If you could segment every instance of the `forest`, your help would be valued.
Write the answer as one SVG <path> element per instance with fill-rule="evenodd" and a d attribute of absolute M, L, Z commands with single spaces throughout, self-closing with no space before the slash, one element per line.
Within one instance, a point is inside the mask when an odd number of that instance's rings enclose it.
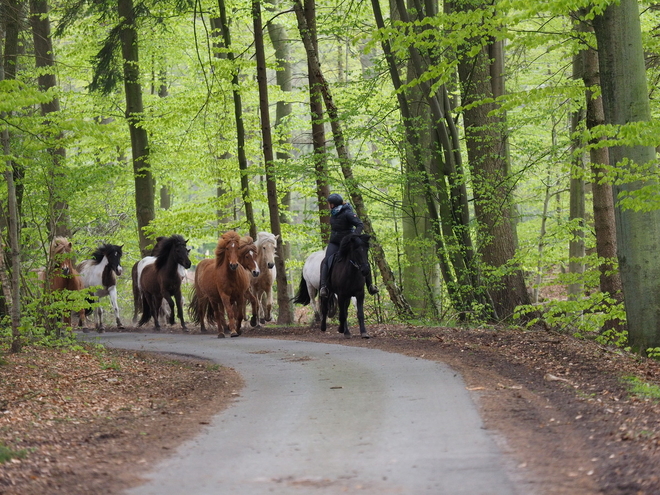
<path fill-rule="evenodd" d="M 430 325 L 539 324 L 653 357 L 660 354 L 660 206 L 657 181 L 659 44 L 660 17 L 657 5 L 629 0 L 560 1 L 402 0 L 359 2 L 340 0 L 245 1 L 121 0 L 113 2 L 78 0 L 2 0 L 0 104 L 5 185 L 0 192 L 2 338 L 15 350 L 30 339 L 62 339 L 66 333 L 52 330 L 48 316 L 79 310 L 84 298 L 52 293 L 38 277 L 55 266 L 50 247 L 55 237 L 67 237 L 76 263 L 88 259 L 103 243 L 122 246 L 124 274 L 118 281 L 119 305 L 127 322 L 132 310 L 130 267 L 151 252 L 158 236 L 182 235 L 190 248 L 191 272 L 202 259 L 212 257 L 220 235 L 230 230 L 256 238 L 259 231 L 277 235 L 276 323 L 294 323 L 293 298 L 306 257 L 326 245 L 329 232 L 328 194 L 338 193 L 353 206 L 371 237 L 370 264 L 380 295 L 367 298 L 366 311 L 369 322 L 423 322 Z"/>

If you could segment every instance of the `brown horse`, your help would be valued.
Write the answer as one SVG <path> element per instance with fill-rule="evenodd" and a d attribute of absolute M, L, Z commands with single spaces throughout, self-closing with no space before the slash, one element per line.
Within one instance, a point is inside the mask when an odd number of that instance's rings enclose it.
<path fill-rule="evenodd" d="M 75 269 L 71 258 L 72 244 L 66 237 L 57 237 L 52 240 L 50 250 L 51 268 L 48 287 L 51 293 L 56 292 L 66 294 L 66 291 L 80 291 L 84 289 L 83 281 L 78 273 Z M 79 316 L 79 326 L 86 330 L 86 323 L 85 308 L 78 310 Z M 65 326 L 71 326 L 71 310 L 65 307 L 65 312 L 63 318 L 63 322 Z"/>
<path fill-rule="evenodd" d="M 192 320 L 200 325 L 202 333 L 206 333 L 205 318 L 214 318 L 218 329 L 218 337 L 222 338 L 227 336 L 236 337 L 242 333 L 241 326 L 246 301 L 249 297 L 250 275 L 257 277 L 259 272 L 255 257 L 257 251 L 250 236 L 242 238 L 234 231 L 229 231 L 222 235 L 218 242 L 215 252 L 215 259 L 202 260 L 198 265 L 195 274 L 195 279 L 190 306 L 190 313 Z M 225 311 L 229 322 L 225 318 Z"/>
<path fill-rule="evenodd" d="M 170 315 L 169 324 L 173 325 L 175 320 L 174 307 L 175 303 L 182 328 L 186 329 L 183 315 L 181 285 L 181 276 L 179 272 L 179 265 L 189 269 L 191 265 L 188 254 L 187 241 L 180 235 L 172 235 L 161 242 L 154 262 L 145 265 L 141 272 L 138 281 L 142 298 L 143 314 L 137 326 L 141 326 L 153 317 L 156 330 L 160 330 L 158 315 L 164 298 L 170 307 Z"/>

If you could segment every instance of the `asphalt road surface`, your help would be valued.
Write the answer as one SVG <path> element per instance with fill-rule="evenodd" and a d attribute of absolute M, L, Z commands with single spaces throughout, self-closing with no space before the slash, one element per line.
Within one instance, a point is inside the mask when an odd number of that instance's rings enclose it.
<path fill-rule="evenodd" d="M 476 407 L 460 376 L 446 366 L 433 362 L 370 349 L 318 343 L 250 338 L 220 339 L 207 335 L 108 333 L 81 337 L 87 340 L 103 342 L 112 347 L 198 356 L 236 369 L 247 383 L 233 406 L 215 416 L 210 425 L 147 475 L 146 484 L 128 491 L 129 495 L 314 494 L 392 494 L 501 495 L 529 493 L 529 486 L 524 490 L 513 481 L 506 467 L 508 462 L 489 431 L 484 429 Z"/>

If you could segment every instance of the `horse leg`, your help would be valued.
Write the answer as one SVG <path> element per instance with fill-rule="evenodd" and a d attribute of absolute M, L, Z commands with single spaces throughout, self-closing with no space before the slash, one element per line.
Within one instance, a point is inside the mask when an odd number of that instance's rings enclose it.
<path fill-rule="evenodd" d="M 150 294 L 148 301 L 154 322 L 156 332 L 161 330 L 158 318 L 162 303 L 162 297 L 157 296 L 159 295 Z"/>
<path fill-rule="evenodd" d="M 105 331 L 105 328 L 103 324 L 103 310 L 100 306 L 95 309 L 95 323 L 96 329 L 98 333 L 101 333 Z"/>
<path fill-rule="evenodd" d="M 118 330 L 119 329 L 123 329 L 124 327 L 121 322 L 119 310 L 117 300 L 117 292 L 116 285 L 115 285 L 108 288 L 108 292 L 112 305 L 115 315 Z"/>
<path fill-rule="evenodd" d="M 259 300 L 257 296 L 253 290 L 257 290 L 251 287 L 247 292 L 248 298 L 249 298 L 252 310 L 252 315 L 250 321 L 250 326 L 254 328 L 258 325 L 259 305 Z"/>
<path fill-rule="evenodd" d="M 365 339 L 371 338 L 370 337 L 366 330 L 364 319 L 364 295 L 360 296 L 356 296 L 356 303 L 357 317 L 359 325 L 361 337 Z"/>
<path fill-rule="evenodd" d="M 265 317 L 265 321 L 272 321 L 272 313 L 273 297 L 272 288 L 270 288 L 265 292 L 266 300 L 266 309 L 264 319 Z"/>
<path fill-rule="evenodd" d="M 215 304 L 213 309 L 215 313 L 216 324 L 218 331 L 218 338 L 230 337 L 231 335 L 227 326 L 227 322 L 225 318 L 225 306 L 222 300 Z"/>
<path fill-rule="evenodd" d="M 182 296 L 180 288 L 179 288 L 174 295 L 174 300 L 176 304 L 177 310 L 177 314 L 181 324 L 182 329 L 187 331 L 187 327 L 186 327 L 184 319 L 183 304 Z M 172 325 L 174 322 L 174 316 L 172 319 Z M 172 312 L 173 316 L 174 314 L 173 310 Z"/>
<path fill-rule="evenodd" d="M 343 334 L 345 338 L 351 338 L 351 334 L 348 325 L 347 321 L 348 313 L 348 308 L 350 304 L 350 298 L 343 297 L 338 301 L 339 309 L 339 323 L 338 332 Z"/>

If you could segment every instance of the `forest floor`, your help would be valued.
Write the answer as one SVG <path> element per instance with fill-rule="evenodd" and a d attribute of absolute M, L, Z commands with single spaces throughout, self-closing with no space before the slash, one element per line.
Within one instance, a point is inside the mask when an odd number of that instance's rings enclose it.
<path fill-rule="evenodd" d="M 307 340 L 372 348 L 446 363 L 459 372 L 478 403 L 486 428 L 493 430 L 511 461 L 512 477 L 523 479 L 539 494 L 660 494 L 660 402 L 656 388 L 660 386 L 660 364 L 591 342 L 549 332 L 485 328 L 468 329 L 378 325 L 368 327 L 372 339 L 345 339 L 334 331 L 325 334 L 307 327 L 268 327 L 249 330 L 242 338 L 258 337 Z M 199 360 L 90 347 L 68 351 L 28 348 L 18 355 L 0 354 L 0 494 L 115 494 L 140 482 L 140 475 L 203 427 L 213 415 L 229 405 L 240 393 L 242 382 L 236 371 Z M 179 333 L 179 326 L 163 331 Z"/>

